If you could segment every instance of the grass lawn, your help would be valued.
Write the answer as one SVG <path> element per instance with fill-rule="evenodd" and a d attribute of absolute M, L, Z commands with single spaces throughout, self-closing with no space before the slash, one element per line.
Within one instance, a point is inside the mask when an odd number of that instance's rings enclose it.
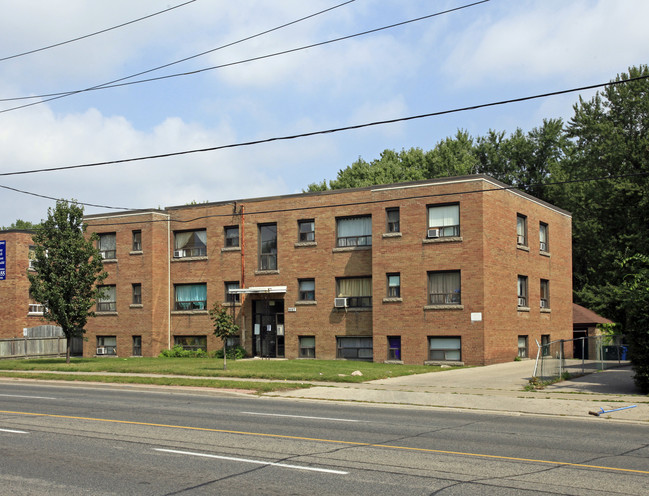
<path fill-rule="evenodd" d="M 223 359 L 205 358 L 151 358 L 147 357 L 135 358 L 105 358 L 72 358 L 70 364 L 65 364 L 65 358 L 0 360 L 0 370 L 29 370 L 69 372 L 102 372 L 164 374 L 188 376 L 250 378 L 296 381 L 362 382 L 371 380 L 437 371 L 442 368 L 434 366 L 391 364 L 336 360 L 227 360 L 227 370 L 223 371 Z M 351 376 L 355 370 L 362 371 L 362 376 Z"/>

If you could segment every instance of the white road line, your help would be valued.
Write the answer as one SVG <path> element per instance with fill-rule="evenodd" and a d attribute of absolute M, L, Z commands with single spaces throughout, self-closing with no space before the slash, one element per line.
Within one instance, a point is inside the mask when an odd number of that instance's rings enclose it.
<path fill-rule="evenodd" d="M 284 414 L 277 414 L 258 412 L 239 412 L 242 414 L 256 415 L 267 416 L 284 417 L 297 418 L 309 419 L 324 420 L 346 422 L 362 422 L 359 420 L 353 419 L 335 418 L 331 418 L 311 416 L 304 416 Z"/>
<path fill-rule="evenodd" d="M 50 397 L 33 396 L 25 395 L 4 394 L 0 394 L 0 396 L 5 397 L 27 398 L 34 399 L 47 399 L 54 400 L 58 398 Z"/>
<path fill-rule="evenodd" d="M 200 453 L 167 449 L 154 449 L 157 451 L 194 456 L 217 459 L 247 463 L 252 463 L 256 464 L 301 470 L 334 474 L 343 475 L 347 475 L 349 472 L 328 469 L 302 466 L 256 460 L 247 459 L 232 457 L 222 456 Z"/>
<path fill-rule="evenodd" d="M 27 434 L 30 432 L 18 430 L 4 429 L 0 428 L 0 432 L 15 433 L 23 434 Z"/>

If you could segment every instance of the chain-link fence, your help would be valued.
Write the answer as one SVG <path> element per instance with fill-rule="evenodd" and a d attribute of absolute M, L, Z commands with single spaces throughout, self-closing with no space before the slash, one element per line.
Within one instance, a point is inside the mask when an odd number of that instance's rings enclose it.
<path fill-rule="evenodd" d="M 567 340 L 559 340 L 542 344 L 537 342 L 538 350 L 534 372 L 534 376 L 544 381 L 560 378 L 566 373 L 573 375 L 590 373 L 629 364 L 628 357 L 628 347 L 623 336 L 612 336 L 598 335 Z"/>

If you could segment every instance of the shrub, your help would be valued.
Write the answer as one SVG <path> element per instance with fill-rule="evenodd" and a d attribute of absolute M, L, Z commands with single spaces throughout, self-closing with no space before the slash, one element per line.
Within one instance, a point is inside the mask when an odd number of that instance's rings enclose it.
<path fill-rule="evenodd" d="M 208 353 L 200 349 L 196 350 L 185 350 L 181 345 L 175 345 L 172 349 L 166 350 L 162 350 L 159 357 L 164 358 L 204 358 L 208 357 Z"/>
<path fill-rule="evenodd" d="M 246 353 L 245 349 L 241 346 L 234 347 L 229 347 L 227 350 L 227 359 L 241 359 L 245 357 Z M 214 357 L 217 358 L 223 358 L 223 349 L 215 350 Z"/>

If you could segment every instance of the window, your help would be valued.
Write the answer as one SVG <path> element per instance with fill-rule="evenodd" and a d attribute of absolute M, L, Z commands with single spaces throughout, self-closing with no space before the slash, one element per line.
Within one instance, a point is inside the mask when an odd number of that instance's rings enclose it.
<path fill-rule="evenodd" d="M 542 222 L 539 225 L 539 235 L 540 247 L 540 251 L 545 252 L 549 252 L 549 244 L 548 229 L 548 225 Z"/>
<path fill-rule="evenodd" d="M 43 315 L 46 309 L 45 305 L 36 302 L 30 298 L 30 300 L 28 306 L 28 314 L 33 315 Z"/>
<path fill-rule="evenodd" d="M 341 358 L 353 360 L 367 360 L 371 361 L 373 358 L 373 350 L 372 337 L 337 337 L 337 358 Z"/>
<path fill-rule="evenodd" d="M 226 248 L 232 248 L 239 247 L 239 226 L 227 226 L 224 228 L 225 244 L 224 244 Z"/>
<path fill-rule="evenodd" d="M 28 268 L 32 270 L 35 270 L 36 253 L 36 246 L 30 245 L 28 251 L 28 259 L 29 263 Z"/>
<path fill-rule="evenodd" d="M 141 230 L 136 230 L 132 231 L 132 251 L 142 251 L 142 234 Z"/>
<path fill-rule="evenodd" d="M 461 361 L 461 337 L 429 337 L 429 360 L 434 361 Z"/>
<path fill-rule="evenodd" d="M 175 285 L 175 310 L 206 310 L 207 306 L 207 297 L 206 284 L 183 284 L 181 285 Z"/>
<path fill-rule="evenodd" d="M 184 350 L 193 351 L 199 351 L 197 350 L 207 351 L 207 336 L 174 336 L 174 346 L 181 346 Z"/>
<path fill-rule="evenodd" d="M 526 335 L 520 335 L 522 336 L 518 336 L 518 357 L 521 358 L 527 358 L 528 356 L 528 336 Z"/>
<path fill-rule="evenodd" d="M 99 234 L 98 249 L 100 252 L 103 259 L 116 259 L 116 233 L 106 233 L 104 234 Z"/>
<path fill-rule="evenodd" d="M 388 273 L 387 276 L 387 298 L 400 298 L 400 273 Z"/>
<path fill-rule="evenodd" d="M 141 336 L 137 335 L 133 335 L 135 336 L 132 336 L 132 355 L 135 356 L 142 356 L 142 343 Z"/>
<path fill-rule="evenodd" d="M 299 336 L 299 358 L 315 358 L 315 336 Z"/>
<path fill-rule="evenodd" d="M 116 355 L 116 336 L 97 336 L 97 346 L 96 355 Z"/>
<path fill-rule="evenodd" d="M 197 257 L 207 256 L 206 244 L 207 240 L 206 229 L 198 230 L 178 232 L 174 232 L 174 258 Z"/>
<path fill-rule="evenodd" d="M 541 336 L 542 356 L 549 356 L 550 354 L 550 334 L 546 334 Z"/>
<path fill-rule="evenodd" d="M 518 275 L 518 287 L 517 291 L 518 295 L 518 307 L 527 307 L 528 284 L 528 280 L 527 276 Z"/>
<path fill-rule="evenodd" d="M 132 304 L 137 305 L 141 305 L 142 303 L 142 288 L 140 283 L 136 283 L 132 284 Z"/>
<path fill-rule="evenodd" d="M 338 298 L 346 298 L 348 307 L 372 307 L 372 281 L 371 277 L 361 277 L 359 278 L 337 278 L 336 283 L 336 293 Z"/>
<path fill-rule="evenodd" d="M 400 213 L 399 208 L 387 208 L 386 211 L 387 233 L 395 233 L 400 232 Z"/>
<path fill-rule="evenodd" d="M 315 279 L 301 279 L 298 281 L 299 289 L 299 300 L 304 301 L 315 301 Z"/>
<path fill-rule="evenodd" d="M 526 216 L 517 213 L 517 246 L 528 246 L 527 239 L 527 220 Z"/>
<path fill-rule="evenodd" d="M 438 272 L 428 272 L 428 292 L 429 296 L 428 301 L 429 305 L 461 305 L 461 280 L 460 271 L 438 271 Z"/>
<path fill-rule="evenodd" d="M 298 242 L 315 242 L 315 223 L 313 219 L 308 220 L 298 220 Z"/>
<path fill-rule="evenodd" d="M 550 309 L 550 300 L 549 281 L 541 278 L 540 283 L 540 309 Z"/>
<path fill-rule="evenodd" d="M 364 216 L 360 217 L 355 217 L 341 218 L 337 219 L 337 247 L 371 246 L 372 242 L 372 223 L 371 216 Z"/>
<path fill-rule="evenodd" d="M 266 224 L 259 226 L 259 270 L 277 270 L 277 224 Z"/>
<path fill-rule="evenodd" d="M 239 281 L 229 281 L 225 283 L 225 301 L 229 303 L 240 303 L 240 294 L 235 293 L 231 294 L 229 291 L 232 289 L 239 289 L 240 287 Z"/>
<path fill-rule="evenodd" d="M 387 360 L 401 360 L 401 336 L 387 336 L 388 344 L 388 353 Z"/>
<path fill-rule="evenodd" d="M 460 236 L 459 204 L 450 205 L 428 206 L 428 225 L 427 238 L 450 237 L 456 237 Z"/>
<path fill-rule="evenodd" d="M 108 285 L 106 286 L 98 286 L 102 291 L 102 296 L 98 299 L 97 304 L 97 312 L 116 312 L 116 287 L 113 285 Z"/>

